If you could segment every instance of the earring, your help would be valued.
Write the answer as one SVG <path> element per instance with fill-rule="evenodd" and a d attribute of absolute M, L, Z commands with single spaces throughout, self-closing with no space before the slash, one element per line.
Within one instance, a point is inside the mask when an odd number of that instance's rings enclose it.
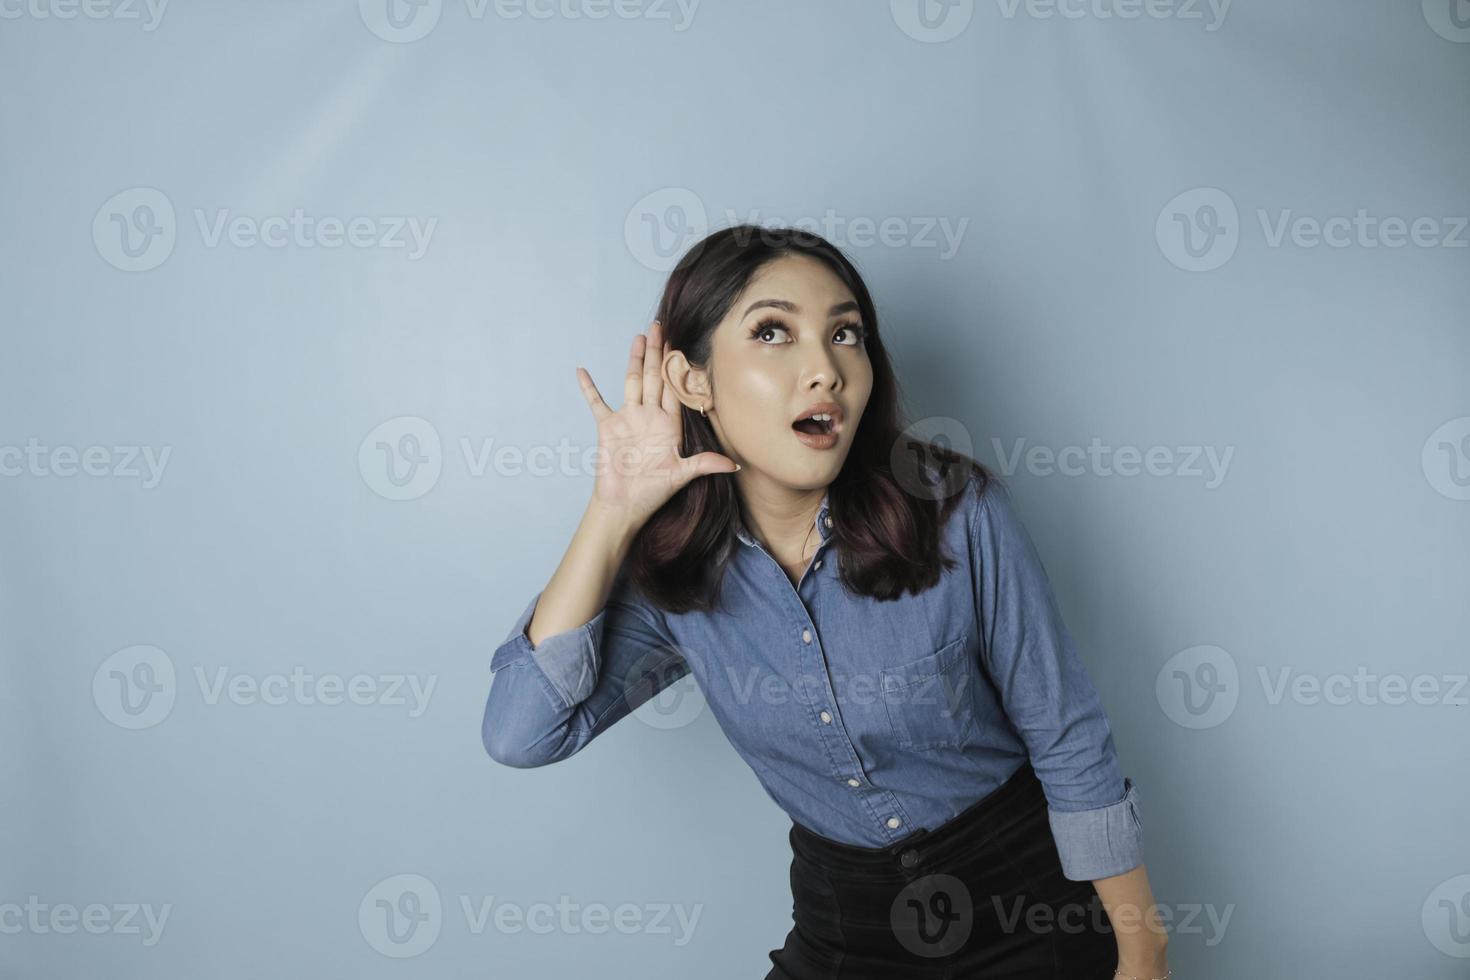
<path fill-rule="evenodd" d="M 702 418 L 707 418 L 705 410 L 705 405 L 701 403 L 700 410 Z"/>

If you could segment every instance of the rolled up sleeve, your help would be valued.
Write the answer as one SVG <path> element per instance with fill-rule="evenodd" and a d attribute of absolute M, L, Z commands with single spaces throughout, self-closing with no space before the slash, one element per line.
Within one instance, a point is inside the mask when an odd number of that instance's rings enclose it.
<path fill-rule="evenodd" d="M 1123 873 L 1143 863 L 1141 821 L 1138 811 L 1138 792 L 1131 779 L 1124 777 L 1125 796 L 1114 804 L 1086 810 L 1062 811 L 1049 806 L 1049 821 L 1061 860 L 1064 875 L 1071 880 L 1095 880 Z"/>
<path fill-rule="evenodd" d="M 1125 872 L 1142 863 L 1142 830 L 1133 783 L 1122 776 L 1109 723 L 1097 692 L 1066 628 L 1041 559 L 1004 486 L 993 479 L 973 503 L 971 533 L 975 573 L 976 613 L 982 635 L 980 657 L 999 694 L 1007 717 L 1025 744 L 1048 801 L 1048 815 L 1065 876 L 1072 880 L 1094 880 Z"/>
<path fill-rule="evenodd" d="M 539 645 L 533 645 L 527 631 L 542 593 L 534 595 L 488 663 L 493 677 L 482 721 L 482 741 L 487 754 L 500 763 L 519 768 L 542 766 L 569 757 L 689 671 L 662 614 L 645 601 L 624 577 L 620 575 L 604 608 L 583 625 L 543 638 Z"/>
<path fill-rule="evenodd" d="M 514 664 L 532 662 L 540 669 L 566 708 L 571 708 L 587 699 L 596 685 L 598 641 L 607 609 L 600 611 L 588 622 L 579 627 L 544 638 L 540 646 L 533 646 L 528 634 L 528 629 L 541 595 L 539 591 L 530 601 L 505 640 L 492 655 L 490 666 L 492 673 Z"/>

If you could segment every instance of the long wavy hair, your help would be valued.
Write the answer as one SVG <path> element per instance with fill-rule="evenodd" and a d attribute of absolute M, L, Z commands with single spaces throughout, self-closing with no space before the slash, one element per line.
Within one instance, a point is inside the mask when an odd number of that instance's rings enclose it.
<path fill-rule="evenodd" d="M 978 475 L 982 492 L 997 475 L 972 457 L 904 431 L 909 424 L 899 404 L 901 397 L 869 291 L 854 266 L 838 248 L 814 233 L 794 228 L 769 228 L 746 224 L 717 230 L 691 248 L 669 275 L 657 313 L 670 344 L 696 366 L 708 369 L 714 331 L 745 287 L 765 265 L 787 254 L 801 254 L 823 261 L 851 291 L 867 329 L 864 344 L 872 367 L 873 387 L 841 471 L 827 489 L 840 578 L 849 591 L 883 601 L 930 589 L 956 562 L 940 552 L 941 531 L 971 474 Z M 627 575 L 652 603 L 669 612 L 715 609 L 729 558 L 735 548 L 734 521 L 741 504 L 730 474 L 713 474 L 695 478 L 661 507 L 638 532 L 627 559 Z M 682 455 L 723 450 L 709 419 L 681 404 Z M 947 474 L 948 493 L 919 492 L 933 485 L 935 472 Z"/>

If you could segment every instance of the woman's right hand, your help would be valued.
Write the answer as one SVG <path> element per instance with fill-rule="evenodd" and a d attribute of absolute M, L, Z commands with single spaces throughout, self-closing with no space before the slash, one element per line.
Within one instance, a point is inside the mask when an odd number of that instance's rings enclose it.
<path fill-rule="evenodd" d="M 586 369 L 577 367 L 579 383 L 596 420 L 599 446 L 599 462 L 592 503 L 636 531 L 677 492 L 699 476 L 736 471 L 739 465 L 721 453 L 705 452 L 686 458 L 679 455 L 682 438 L 681 405 L 662 377 L 663 354 L 667 351 L 661 324 L 656 320 L 646 335 L 640 333 L 634 338 L 625 375 L 623 405 L 615 412 L 606 405 Z"/>

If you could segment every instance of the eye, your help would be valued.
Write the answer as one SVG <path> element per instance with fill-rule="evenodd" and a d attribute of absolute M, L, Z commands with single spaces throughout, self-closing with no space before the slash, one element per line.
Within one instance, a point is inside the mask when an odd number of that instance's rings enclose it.
<path fill-rule="evenodd" d="M 768 317 L 757 324 L 749 333 L 749 337 L 753 339 L 757 338 L 769 332 L 773 332 L 777 330 L 784 331 L 789 333 L 789 329 L 776 318 L 772 317 Z M 769 344 L 768 345 L 775 346 L 775 344 Z"/>
<path fill-rule="evenodd" d="M 837 330 L 836 335 L 846 334 L 854 338 L 849 341 L 839 341 L 839 343 L 850 346 L 861 346 L 866 340 L 866 329 L 861 323 L 851 322 L 840 326 Z"/>

